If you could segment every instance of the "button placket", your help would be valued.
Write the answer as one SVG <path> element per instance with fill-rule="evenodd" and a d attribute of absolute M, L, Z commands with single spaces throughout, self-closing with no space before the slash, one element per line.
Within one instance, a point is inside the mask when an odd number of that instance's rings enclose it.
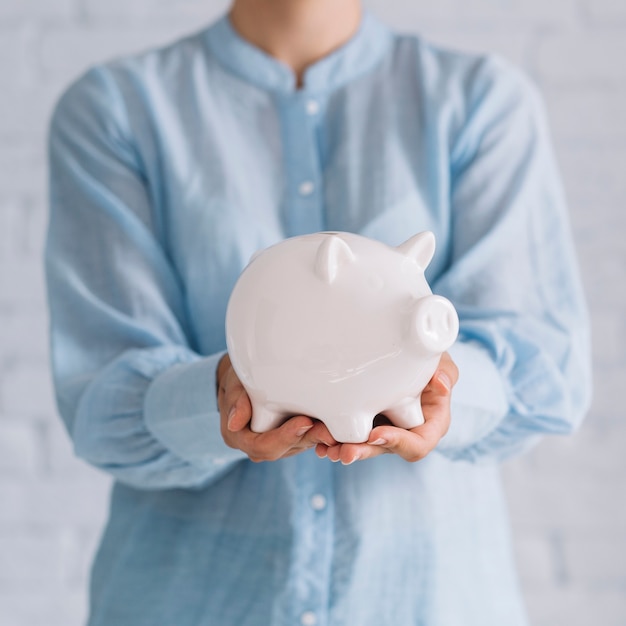
<path fill-rule="evenodd" d="M 306 111 L 310 116 L 314 116 L 315 115 L 319 112 L 320 108 L 319 102 L 317 100 L 313 99 L 308 99 L 305 106 Z"/>
<path fill-rule="evenodd" d="M 316 626 L 317 622 L 318 622 L 317 617 L 313 611 L 307 611 L 301 614 L 300 623 L 304 626 Z"/>
<path fill-rule="evenodd" d="M 295 623 L 323 626 L 327 623 L 327 608 L 329 600 L 334 544 L 333 539 L 334 513 L 334 505 L 332 496 L 334 479 L 334 464 L 321 462 L 312 451 L 294 457 L 294 479 L 298 487 L 298 494 L 294 511 L 294 540 L 293 561 L 291 567 L 291 623 Z"/>
<path fill-rule="evenodd" d="M 287 183 L 284 215 L 286 222 L 286 230 L 289 237 L 324 230 L 324 219 L 323 196 L 321 192 L 321 168 L 317 130 L 319 119 L 317 115 L 321 108 L 318 99 L 296 92 L 280 98 L 280 112 L 284 157 L 284 164 Z"/>
<path fill-rule="evenodd" d="M 327 499 L 323 494 L 317 493 L 312 496 L 310 500 L 310 504 L 313 510 L 317 511 L 321 511 L 325 509 L 327 505 Z"/>
<path fill-rule="evenodd" d="M 303 181 L 299 186 L 298 191 L 301 196 L 307 196 L 311 194 L 315 189 L 315 184 L 311 181 Z"/>

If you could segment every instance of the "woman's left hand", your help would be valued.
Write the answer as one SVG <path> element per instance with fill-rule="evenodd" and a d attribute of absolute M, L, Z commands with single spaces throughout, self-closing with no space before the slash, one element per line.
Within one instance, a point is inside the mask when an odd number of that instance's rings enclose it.
<path fill-rule="evenodd" d="M 343 443 L 328 447 L 322 444 L 316 445 L 316 452 L 319 457 L 327 457 L 333 461 L 340 461 L 344 464 L 350 464 L 358 460 L 363 460 L 387 453 L 397 454 L 407 461 L 416 462 L 427 456 L 435 447 L 448 430 L 451 418 L 450 413 L 451 392 L 458 379 L 458 368 L 446 351 L 442 356 L 437 370 L 422 393 L 421 399 L 423 414 L 425 420 L 423 424 L 412 429 L 408 430 L 390 425 L 381 425 L 373 428 L 367 442 L 360 444 Z"/>

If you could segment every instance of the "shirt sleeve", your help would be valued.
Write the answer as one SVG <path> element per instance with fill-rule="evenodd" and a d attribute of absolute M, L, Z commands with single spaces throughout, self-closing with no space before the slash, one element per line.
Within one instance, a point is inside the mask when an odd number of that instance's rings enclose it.
<path fill-rule="evenodd" d="M 542 102 L 534 86 L 520 73 L 497 58 L 485 60 L 474 82 L 463 126 L 453 142 L 451 165 L 451 241 L 449 269 L 435 283 L 433 290 L 452 299 L 460 316 L 460 339 L 450 352 L 460 369 L 459 383 L 453 392 L 451 428 L 438 450 L 450 458 L 474 461 L 484 458 L 504 459 L 525 449 L 542 435 L 570 433 L 579 425 L 590 403 L 590 359 L 588 319 L 571 238 L 565 200 L 550 141 Z"/>
<path fill-rule="evenodd" d="M 234 463 L 246 456 L 223 443 L 215 390 L 216 367 L 223 353 L 203 355 L 194 350 L 181 282 L 164 247 L 163 224 L 154 205 L 155 186 L 149 182 L 138 150 L 132 140 L 121 96 L 106 68 L 95 68 L 80 79 L 62 96 L 51 121 L 49 140 L 50 180 L 50 215 L 46 251 L 46 271 L 51 324 L 51 358 L 58 408 L 69 432 L 77 455 L 123 482 L 139 488 L 154 489 L 203 486 L 223 474 Z"/>

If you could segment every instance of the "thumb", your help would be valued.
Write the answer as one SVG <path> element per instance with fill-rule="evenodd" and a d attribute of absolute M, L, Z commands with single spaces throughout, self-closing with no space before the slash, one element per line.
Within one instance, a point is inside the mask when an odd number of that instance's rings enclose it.
<path fill-rule="evenodd" d="M 453 384 L 447 372 L 443 369 L 439 369 L 433 377 L 432 381 L 434 389 L 439 395 L 449 395 L 451 391 Z"/>
<path fill-rule="evenodd" d="M 234 432 L 240 431 L 247 426 L 250 421 L 252 414 L 252 407 L 247 393 L 243 389 L 237 397 L 230 410 L 227 417 L 227 427 L 229 431 Z"/>

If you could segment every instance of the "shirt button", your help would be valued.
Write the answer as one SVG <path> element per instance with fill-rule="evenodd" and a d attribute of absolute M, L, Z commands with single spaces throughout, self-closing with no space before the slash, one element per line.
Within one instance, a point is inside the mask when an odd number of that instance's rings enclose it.
<path fill-rule="evenodd" d="M 319 111 L 320 107 L 319 103 L 315 100 L 311 99 L 306 102 L 306 111 L 310 116 L 316 115 Z"/>
<path fill-rule="evenodd" d="M 305 181 L 301 183 L 299 187 L 299 191 L 300 195 L 305 196 L 310 195 L 314 190 L 314 186 L 313 182 L 309 181 Z"/>
<path fill-rule="evenodd" d="M 300 621 L 303 626 L 315 626 L 317 623 L 317 619 L 316 614 L 310 611 L 306 611 L 301 616 Z"/>
<path fill-rule="evenodd" d="M 326 508 L 327 502 L 325 496 L 321 494 L 316 494 L 311 497 L 310 503 L 312 508 L 317 511 L 320 511 Z"/>

